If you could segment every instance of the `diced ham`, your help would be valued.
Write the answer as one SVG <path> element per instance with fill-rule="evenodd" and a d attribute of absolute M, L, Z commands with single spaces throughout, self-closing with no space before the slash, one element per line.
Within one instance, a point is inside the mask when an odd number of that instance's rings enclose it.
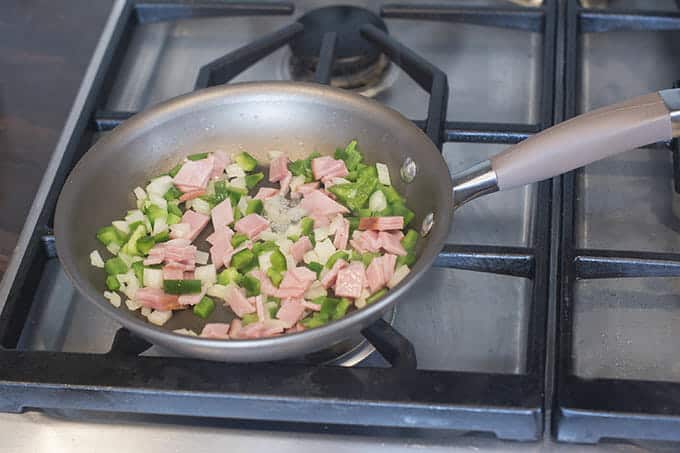
<path fill-rule="evenodd" d="M 354 262 L 339 271 L 335 286 L 335 295 L 341 297 L 347 297 L 356 299 L 360 297 L 364 286 L 365 274 L 363 264 L 359 262 Z"/>
<path fill-rule="evenodd" d="M 311 165 L 314 179 L 319 180 L 328 177 L 343 177 L 348 175 L 348 171 L 344 161 L 334 159 L 329 156 L 322 156 L 311 160 Z"/>
<path fill-rule="evenodd" d="M 254 213 L 246 216 L 236 222 L 235 227 L 236 231 L 247 235 L 249 239 L 252 239 L 258 236 L 258 235 L 269 227 L 269 223 L 266 219 L 259 215 Z"/>
<path fill-rule="evenodd" d="M 286 333 L 296 333 L 304 331 L 306 329 L 302 324 L 298 323 L 294 326 L 286 330 Z"/>
<path fill-rule="evenodd" d="M 159 264 L 163 262 L 165 255 L 164 251 L 162 247 L 155 246 L 150 250 L 146 259 L 144 259 L 143 264 L 148 266 L 153 265 Z"/>
<path fill-rule="evenodd" d="M 178 302 L 178 296 L 167 294 L 162 290 L 155 288 L 146 287 L 137 289 L 134 297 L 137 302 L 143 306 L 157 310 L 162 310 L 164 311 L 178 309 L 183 307 Z"/>
<path fill-rule="evenodd" d="M 210 219 L 206 215 L 198 213 L 192 210 L 186 210 L 182 217 L 181 223 L 189 224 L 190 229 L 189 235 L 184 239 L 188 239 L 193 242 L 207 224 Z"/>
<path fill-rule="evenodd" d="M 292 181 L 292 173 L 288 170 L 286 174 L 280 181 L 280 193 L 284 196 L 286 195 L 289 189 L 291 181 Z"/>
<path fill-rule="evenodd" d="M 189 224 L 180 222 L 170 226 L 170 231 L 169 236 L 174 239 L 187 238 L 190 234 L 191 230 L 191 226 Z"/>
<path fill-rule="evenodd" d="M 287 329 L 293 326 L 302 318 L 305 308 L 300 299 L 287 298 L 282 300 L 281 306 L 276 315 L 276 318 L 284 322 Z"/>
<path fill-rule="evenodd" d="M 387 253 L 382 258 L 383 270 L 383 274 L 385 278 L 385 284 L 390 281 L 390 280 L 394 274 L 397 259 L 396 255 Z"/>
<path fill-rule="evenodd" d="M 144 262 L 145 265 L 152 265 L 159 264 L 164 261 L 168 263 L 175 263 L 183 265 L 183 271 L 193 270 L 195 266 L 196 247 L 190 244 L 188 240 L 180 238 L 157 244 L 150 250 L 148 258 Z"/>
<path fill-rule="evenodd" d="M 407 255 L 406 251 L 401 243 L 401 239 L 403 235 L 399 232 L 395 232 L 393 233 L 381 231 L 379 234 L 378 240 L 381 248 L 383 248 L 386 252 L 401 256 Z"/>
<path fill-rule="evenodd" d="M 256 307 L 256 310 L 258 318 L 261 321 L 265 319 L 265 310 L 262 295 L 252 297 L 248 298 L 248 302 Z"/>
<path fill-rule="evenodd" d="M 306 267 L 297 267 L 292 269 L 292 272 L 296 279 L 301 282 L 310 284 L 315 281 L 317 277 L 315 272 L 311 270 Z"/>
<path fill-rule="evenodd" d="M 239 334 L 242 328 L 242 324 L 240 319 L 239 318 L 235 318 L 231 321 L 229 330 L 230 338 L 234 339 L 238 339 L 239 338 Z"/>
<path fill-rule="evenodd" d="M 375 253 L 379 251 L 381 246 L 379 239 L 379 233 L 375 231 L 367 230 L 369 231 L 356 231 L 354 232 L 352 240 L 349 241 L 351 246 L 358 251 L 362 253 L 371 252 Z"/>
<path fill-rule="evenodd" d="M 179 304 L 184 305 L 188 305 L 192 306 L 198 304 L 206 293 L 202 292 L 201 293 L 191 294 L 184 294 L 179 296 L 178 300 Z"/>
<path fill-rule="evenodd" d="M 215 339 L 229 339 L 229 335 L 230 325 L 226 323 L 206 323 L 199 337 Z"/>
<path fill-rule="evenodd" d="M 248 301 L 243 293 L 237 286 L 233 285 L 229 285 L 228 291 L 226 295 L 226 301 L 229 306 L 232 310 L 237 316 L 242 317 L 246 314 L 255 312 L 256 308 Z"/>
<path fill-rule="evenodd" d="M 211 215 L 213 227 L 216 231 L 225 227 L 226 227 L 234 221 L 234 217 L 231 202 L 229 198 L 227 198 L 215 206 L 211 211 Z"/>
<path fill-rule="evenodd" d="M 231 164 L 231 159 L 228 153 L 222 150 L 218 150 L 213 153 L 214 159 L 213 169 L 210 176 L 211 179 L 216 179 L 222 176 L 223 172 L 227 165 Z"/>
<path fill-rule="evenodd" d="M 180 280 L 184 278 L 184 271 L 185 265 L 179 263 L 171 262 L 162 267 L 162 271 L 164 280 Z"/>
<path fill-rule="evenodd" d="M 275 196 L 279 193 L 278 189 L 263 187 L 258 190 L 258 191 L 254 198 L 256 199 L 265 200 L 271 198 Z"/>
<path fill-rule="evenodd" d="M 311 302 L 310 302 L 306 300 L 302 300 L 302 302 L 301 302 L 304 307 L 312 311 L 320 311 L 322 305 Z"/>
<path fill-rule="evenodd" d="M 342 259 L 338 259 L 333 265 L 326 275 L 321 279 L 321 283 L 324 288 L 329 288 L 335 284 L 339 271 L 348 265 L 346 261 Z"/>
<path fill-rule="evenodd" d="M 211 154 L 207 158 L 195 161 L 186 161 L 173 179 L 174 184 L 183 192 L 188 192 L 206 188 L 210 177 L 213 171 L 215 158 Z"/>
<path fill-rule="evenodd" d="M 249 273 L 258 280 L 260 281 L 260 291 L 262 295 L 267 296 L 274 296 L 277 290 L 271 281 L 261 270 L 256 268 Z"/>
<path fill-rule="evenodd" d="M 212 262 L 218 271 L 222 267 L 227 253 L 233 251 L 233 247 L 231 243 L 231 239 L 233 235 L 233 231 L 229 227 L 225 227 L 214 230 L 216 231 L 205 240 L 211 244 L 210 253 Z"/>
<path fill-rule="evenodd" d="M 365 272 L 366 280 L 370 289 L 371 293 L 374 293 L 386 285 L 386 281 L 383 270 L 383 264 L 382 257 L 375 257 L 371 262 L 367 268 Z"/>
<path fill-rule="evenodd" d="M 298 298 L 303 296 L 303 295 L 311 285 L 316 278 L 316 273 L 304 267 L 299 267 L 287 270 L 281 283 L 275 294 L 276 297 L 285 298 Z"/>
<path fill-rule="evenodd" d="M 297 194 L 306 195 L 318 189 L 319 187 L 319 182 L 311 182 L 309 183 L 303 184 L 298 187 L 296 191 L 293 192 L 293 194 Z"/>
<path fill-rule="evenodd" d="M 188 280 L 195 279 L 195 273 L 192 271 L 185 271 L 183 276 L 183 280 L 184 279 Z"/>
<path fill-rule="evenodd" d="M 237 247 L 236 249 L 232 249 L 224 253 L 224 257 L 223 264 L 225 267 L 229 267 L 233 255 L 246 248 L 251 249 L 252 247 L 252 243 L 251 241 L 247 241 Z"/>
<path fill-rule="evenodd" d="M 309 214 L 331 216 L 340 213 L 349 213 L 348 209 L 335 201 L 319 190 L 315 190 L 305 195 L 301 203 L 301 207 L 310 213 Z"/>
<path fill-rule="evenodd" d="M 297 264 L 303 259 L 304 254 L 313 249 L 310 239 L 306 236 L 302 236 L 292 245 L 290 249 L 290 253 Z"/>
<path fill-rule="evenodd" d="M 183 202 L 197 198 L 203 195 L 205 195 L 206 191 L 205 189 L 200 189 L 198 190 L 194 190 L 184 193 L 179 197 L 179 202 Z"/>
<path fill-rule="evenodd" d="M 350 224 L 348 220 L 344 218 L 340 218 L 337 222 L 333 244 L 337 250 L 343 250 L 347 248 L 348 241 L 349 237 Z"/>
<path fill-rule="evenodd" d="M 270 164 L 269 175 L 269 182 L 277 182 L 282 180 L 289 172 L 287 165 L 288 165 L 288 160 L 287 156 L 283 155 L 272 160 Z"/>
<path fill-rule="evenodd" d="M 273 324 L 272 320 L 256 322 L 241 328 L 237 338 L 248 339 L 263 338 L 273 336 L 281 333 L 285 330 L 282 322 L 277 321 Z"/>
<path fill-rule="evenodd" d="M 404 224 L 403 216 L 390 216 L 386 217 L 364 217 L 359 220 L 359 230 L 376 230 L 381 231 L 400 230 L 403 228 Z"/>
<path fill-rule="evenodd" d="M 331 221 L 331 216 L 325 215 L 314 214 L 310 214 L 309 217 L 313 219 L 315 228 L 319 228 L 324 227 L 330 225 Z"/>

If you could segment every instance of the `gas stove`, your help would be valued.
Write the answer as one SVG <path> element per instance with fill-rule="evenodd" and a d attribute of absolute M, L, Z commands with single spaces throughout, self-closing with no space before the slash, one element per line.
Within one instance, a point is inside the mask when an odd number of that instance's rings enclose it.
<path fill-rule="evenodd" d="M 545 442 L 524 444 L 530 450 L 551 440 L 598 443 L 602 438 L 680 440 L 679 409 L 663 403 L 679 395 L 677 358 L 675 277 L 680 276 L 673 172 L 680 169 L 677 143 L 630 152 L 553 180 L 475 200 L 456 211 L 448 240 L 434 268 L 378 323 L 336 348 L 285 362 L 246 365 L 214 363 L 178 357 L 131 335 L 81 297 L 67 279 L 57 259 L 50 227 L 59 190 L 74 163 L 100 137 L 138 111 L 178 95 L 216 84 L 271 80 L 295 80 L 325 83 L 372 97 L 412 119 L 439 146 L 452 173 L 491 156 L 511 144 L 575 114 L 631 96 L 671 86 L 680 74 L 672 58 L 680 17 L 673 2 L 644 10 L 648 2 L 601 2 L 586 9 L 574 1 L 457 1 L 437 5 L 318 1 L 275 2 L 114 1 L 111 13 L 0 290 L 0 411 L 12 413 L 34 408 L 60 420 L 118 421 L 121 425 L 174 423 L 179 434 L 194 426 L 228 426 L 232 429 L 347 433 L 384 438 L 454 439 L 473 432 L 469 445 L 499 446 L 477 433 L 489 433 L 500 439 Z"/>

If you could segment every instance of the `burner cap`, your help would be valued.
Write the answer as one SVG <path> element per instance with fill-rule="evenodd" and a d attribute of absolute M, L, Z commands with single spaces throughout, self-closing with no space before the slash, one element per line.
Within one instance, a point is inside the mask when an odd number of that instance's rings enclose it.
<path fill-rule="evenodd" d="M 345 74 L 360 71 L 374 65 L 379 59 L 381 52 L 379 48 L 361 36 L 360 27 L 366 24 L 371 24 L 387 32 L 387 28 L 383 20 L 373 12 L 364 8 L 349 6 L 332 6 L 312 10 L 302 16 L 298 21 L 304 25 L 304 31 L 289 44 L 294 56 L 313 70 L 317 63 L 323 37 L 326 32 L 337 32 L 337 39 L 333 71 L 334 75 Z"/>

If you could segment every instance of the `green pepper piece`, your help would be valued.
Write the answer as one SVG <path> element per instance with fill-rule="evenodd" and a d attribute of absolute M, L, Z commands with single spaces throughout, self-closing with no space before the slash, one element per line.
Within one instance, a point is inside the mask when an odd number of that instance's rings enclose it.
<path fill-rule="evenodd" d="M 108 275 L 106 279 L 106 286 L 109 291 L 115 291 L 119 289 L 120 289 L 120 283 L 115 275 Z"/>
<path fill-rule="evenodd" d="M 283 279 L 283 274 L 279 271 L 275 270 L 272 266 L 267 271 L 266 275 L 269 277 L 272 282 L 277 288 L 281 285 L 280 284 Z"/>
<path fill-rule="evenodd" d="M 178 164 L 174 167 L 168 172 L 169 176 L 170 176 L 174 178 L 181 169 L 183 165 L 184 164 Z"/>
<path fill-rule="evenodd" d="M 415 248 L 417 241 L 419 237 L 418 233 L 414 229 L 409 229 L 404 237 L 401 241 L 402 246 L 409 252 L 413 252 Z"/>
<path fill-rule="evenodd" d="M 258 172 L 258 173 L 251 174 L 246 176 L 245 178 L 246 186 L 248 189 L 252 189 L 264 178 L 264 174 L 262 172 Z"/>
<path fill-rule="evenodd" d="M 331 268 L 335 263 L 338 259 L 348 260 L 348 254 L 344 251 L 340 250 L 332 254 L 328 259 L 326 264 L 326 268 Z"/>
<path fill-rule="evenodd" d="M 241 325 L 245 327 L 246 326 L 248 325 L 259 321 L 259 317 L 258 317 L 257 313 L 247 313 L 249 314 L 244 314 L 244 315 L 241 319 Z"/>
<path fill-rule="evenodd" d="M 181 217 L 171 213 L 169 213 L 166 221 L 168 225 L 169 226 L 174 225 L 181 222 Z"/>
<path fill-rule="evenodd" d="M 198 304 L 194 305 L 193 310 L 193 314 L 203 319 L 207 319 L 211 315 L 215 308 L 215 303 L 210 297 L 204 296 Z"/>
<path fill-rule="evenodd" d="M 242 152 L 234 156 L 234 160 L 245 172 L 251 171 L 255 169 L 258 163 L 256 159 L 253 156 L 246 152 Z"/>
<path fill-rule="evenodd" d="M 189 279 L 185 280 L 163 280 L 163 287 L 164 291 L 168 294 L 180 295 L 185 294 L 193 294 L 201 292 L 201 280 L 193 279 Z"/>
<path fill-rule="evenodd" d="M 300 221 L 301 235 L 304 236 L 308 236 L 312 235 L 314 226 L 314 221 L 313 219 L 309 217 L 305 217 Z"/>
<path fill-rule="evenodd" d="M 360 218 L 355 216 L 351 216 L 353 217 L 347 217 L 345 218 L 349 221 L 350 227 L 350 237 L 354 230 L 358 229 Z"/>
<path fill-rule="evenodd" d="M 105 263 L 104 269 L 108 275 L 114 275 L 123 274 L 128 271 L 128 267 L 123 260 L 119 257 L 115 257 L 107 260 Z"/>
<path fill-rule="evenodd" d="M 246 297 L 258 296 L 260 293 L 260 281 L 256 278 L 251 275 L 247 275 L 243 277 L 242 285 L 246 290 Z"/>
<path fill-rule="evenodd" d="M 245 234 L 241 233 L 236 233 L 232 236 L 231 240 L 231 243 L 234 248 L 238 247 L 240 245 L 245 242 L 248 238 Z"/>
<path fill-rule="evenodd" d="M 391 215 L 398 216 L 402 216 L 404 219 L 404 226 L 408 225 L 413 219 L 415 217 L 415 213 L 411 210 L 406 207 L 403 203 L 395 203 L 390 206 L 392 211 Z"/>
<path fill-rule="evenodd" d="M 278 247 L 275 242 L 271 241 L 258 241 L 253 244 L 252 248 L 252 252 L 257 256 L 259 256 L 265 252 L 272 251 L 278 249 Z"/>
<path fill-rule="evenodd" d="M 103 244 L 107 246 L 112 243 L 119 245 L 123 244 L 125 240 L 124 234 L 112 226 L 107 226 L 98 230 L 96 234 L 97 239 Z"/>
<path fill-rule="evenodd" d="M 187 159 L 191 161 L 196 161 L 201 160 L 207 158 L 209 153 L 207 152 L 203 153 L 199 153 L 193 154 L 187 156 Z"/>
<path fill-rule="evenodd" d="M 274 270 L 279 272 L 283 272 L 287 270 L 287 263 L 285 257 L 278 247 L 271 253 L 270 259 L 271 265 Z"/>
<path fill-rule="evenodd" d="M 182 194 L 182 193 L 176 186 L 172 185 L 164 195 L 163 198 L 167 200 L 168 201 L 177 200 Z"/>
<path fill-rule="evenodd" d="M 305 266 L 309 269 L 313 271 L 317 274 L 317 278 L 319 278 L 320 274 L 323 269 L 323 265 L 317 262 L 310 262 Z"/>
<path fill-rule="evenodd" d="M 367 252 L 362 254 L 362 262 L 367 268 L 370 263 L 371 263 L 374 258 L 378 256 L 378 253 Z"/>
<path fill-rule="evenodd" d="M 372 217 L 373 215 L 373 213 L 367 208 L 360 208 L 353 212 L 356 213 L 359 218 Z"/>
<path fill-rule="evenodd" d="M 146 235 L 146 229 L 144 225 L 140 224 L 136 226 L 127 243 L 123 246 L 121 250 L 125 253 L 129 255 L 139 255 L 140 253 L 138 249 L 137 244 L 140 239 Z"/>
<path fill-rule="evenodd" d="M 231 265 L 239 271 L 243 271 L 247 269 L 250 265 L 256 261 L 256 255 L 250 250 L 246 248 L 240 251 L 232 256 Z"/>
<path fill-rule="evenodd" d="M 321 305 L 319 313 L 324 319 L 330 320 L 335 312 L 336 308 L 342 299 L 337 298 L 325 296 L 321 296 L 313 300 L 313 302 Z"/>
<path fill-rule="evenodd" d="M 350 261 L 362 261 L 362 254 L 354 250 L 351 250 Z"/>
<path fill-rule="evenodd" d="M 300 321 L 303 326 L 307 328 L 316 328 L 326 324 L 328 321 L 328 319 L 324 317 L 317 312 L 311 316 L 304 319 Z"/>
<path fill-rule="evenodd" d="M 170 233 L 166 230 L 153 236 L 153 240 L 157 243 L 164 242 L 168 241 L 170 239 L 169 234 Z"/>
<path fill-rule="evenodd" d="M 357 165 L 363 161 L 363 155 L 358 151 L 357 146 L 357 141 L 353 140 L 343 149 L 336 149 L 335 154 L 335 159 L 340 159 L 344 161 L 348 170 L 351 171 L 356 169 Z"/>
<path fill-rule="evenodd" d="M 401 203 L 405 202 L 404 200 L 395 188 L 392 186 L 381 185 L 380 188 L 384 195 L 388 204 Z"/>
<path fill-rule="evenodd" d="M 397 266 L 404 265 L 410 266 L 415 263 L 416 259 L 415 253 L 409 252 L 407 255 L 398 257 L 396 263 Z"/>
<path fill-rule="evenodd" d="M 163 218 L 167 219 L 168 211 L 154 204 L 150 204 L 146 209 L 145 212 L 150 221 L 151 225 L 153 225 L 157 219 Z"/>
<path fill-rule="evenodd" d="M 242 282 L 243 277 L 235 268 L 231 267 L 222 271 L 217 277 L 217 282 L 221 285 L 227 285 L 233 283 L 238 285 Z"/>
<path fill-rule="evenodd" d="M 143 255 L 147 256 L 151 248 L 155 245 L 155 241 L 153 237 L 149 236 L 145 236 L 140 238 L 137 242 L 137 247 L 139 251 L 142 255 Z"/>
<path fill-rule="evenodd" d="M 302 159 L 295 161 L 289 163 L 288 167 L 292 174 L 296 176 L 304 176 L 306 183 L 313 181 L 313 173 L 311 167 L 311 161 L 316 158 L 321 156 L 318 152 L 312 152 L 306 159 Z"/>
<path fill-rule="evenodd" d="M 280 302 L 278 301 L 273 301 L 268 299 L 268 300 L 265 304 L 266 307 L 269 313 L 270 318 L 275 318 L 277 313 L 280 308 Z"/>
<path fill-rule="evenodd" d="M 232 199 L 233 215 L 234 219 L 234 223 L 240 220 L 243 216 L 243 215 L 240 209 L 237 209 L 237 206 L 238 202 L 237 202 L 234 204 Z"/>
<path fill-rule="evenodd" d="M 366 301 L 367 304 L 370 304 L 378 300 L 384 296 L 387 292 L 387 289 L 384 288 L 374 293 L 367 298 Z"/>
<path fill-rule="evenodd" d="M 176 216 L 180 218 L 182 217 L 183 213 L 181 209 L 178 204 L 179 204 L 179 202 L 175 200 L 168 202 L 168 213 Z"/>
<path fill-rule="evenodd" d="M 144 286 L 143 275 L 144 266 L 142 261 L 136 261 L 131 264 L 131 267 L 136 277 L 139 282 L 140 286 Z"/>
<path fill-rule="evenodd" d="M 246 215 L 255 213 L 257 214 L 261 214 L 263 210 L 263 204 L 262 200 L 258 199 L 253 199 L 247 202 Z"/>
<path fill-rule="evenodd" d="M 348 309 L 351 305 L 352 303 L 349 299 L 345 298 L 342 298 L 338 304 L 336 306 L 334 311 L 332 315 L 332 319 L 335 320 L 339 319 L 345 316 L 346 313 Z"/>

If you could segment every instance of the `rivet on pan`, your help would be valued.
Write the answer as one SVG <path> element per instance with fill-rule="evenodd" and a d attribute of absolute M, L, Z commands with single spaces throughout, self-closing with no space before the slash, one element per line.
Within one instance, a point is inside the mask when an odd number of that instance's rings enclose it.
<path fill-rule="evenodd" d="M 404 161 L 401 167 L 400 171 L 401 179 L 406 183 L 411 183 L 415 179 L 417 171 L 417 166 L 415 162 L 412 158 L 408 157 Z"/>
<path fill-rule="evenodd" d="M 425 217 L 422 223 L 421 228 L 421 234 L 423 237 L 429 234 L 430 230 L 431 230 L 434 223 L 434 213 L 430 213 L 425 216 Z"/>

